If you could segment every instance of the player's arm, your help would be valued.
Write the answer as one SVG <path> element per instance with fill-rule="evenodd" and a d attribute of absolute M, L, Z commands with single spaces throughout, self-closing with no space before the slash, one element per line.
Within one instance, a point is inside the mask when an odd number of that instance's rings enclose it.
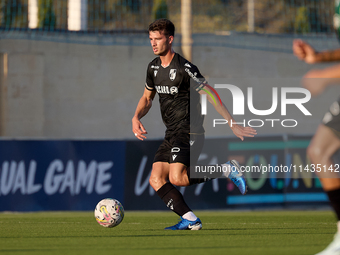
<path fill-rule="evenodd" d="M 138 139 L 142 140 L 146 139 L 145 133 L 146 134 L 148 133 L 147 132 L 144 127 L 140 120 L 141 118 L 147 114 L 152 105 L 153 98 L 155 97 L 156 91 L 157 90 L 148 90 L 146 87 L 142 96 L 139 101 L 134 115 L 132 119 L 132 130 L 135 135 Z"/>
<path fill-rule="evenodd" d="M 336 64 L 338 65 L 331 66 L 323 69 L 315 69 L 310 71 L 303 77 L 302 82 L 303 86 L 310 91 L 312 96 L 315 96 L 322 93 L 325 89 L 327 87 L 331 85 L 340 85 L 340 64 Z"/>
<path fill-rule="evenodd" d="M 228 121 L 229 126 L 232 130 L 235 135 L 243 141 L 245 136 L 246 137 L 253 137 L 258 133 L 253 128 L 249 127 L 244 127 L 234 123 L 236 123 L 226 106 L 222 102 L 218 100 L 214 101 L 211 96 L 207 95 L 208 101 L 213 105 L 216 110 L 224 119 Z M 208 94 L 207 92 L 214 95 L 215 93 L 209 87 L 211 86 L 206 85 L 200 90 L 199 91 L 200 94 Z"/>
<path fill-rule="evenodd" d="M 301 60 L 307 62 L 305 63 L 311 64 L 323 62 L 329 62 L 340 61 L 340 48 L 338 49 L 326 51 L 319 52 L 314 49 L 311 45 L 300 39 L 297 39 L 293 41 L 293 52 L 295 56 Z"/>

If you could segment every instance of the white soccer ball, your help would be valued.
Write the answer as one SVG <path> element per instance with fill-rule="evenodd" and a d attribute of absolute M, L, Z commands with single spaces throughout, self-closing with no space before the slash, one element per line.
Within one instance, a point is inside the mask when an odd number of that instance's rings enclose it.
<path fill-rule="evenodd" d="M 122 205 L 118 200 L 110 198 L 106 198 L 106 199 L 101 200 L 96 206 L 94 213 L 95 217 L 97 221 L 101 226 L 111 228 L 116 226 L 120 224 L 122 221 L 124 217 L 124 209 Z"/>

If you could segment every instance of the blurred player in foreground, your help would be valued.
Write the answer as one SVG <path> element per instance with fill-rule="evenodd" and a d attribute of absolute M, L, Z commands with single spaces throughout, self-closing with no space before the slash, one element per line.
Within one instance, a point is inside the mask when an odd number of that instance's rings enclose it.
<path fill-rule="evenodd" d="M 208 93 L 208 98 L 218 112 L 227 120 L 229 124 L 235 121 L 221 101 L 213 100 L 211 96 L 218 98 L 216 91 L 208 85 L 196 66 L 191 63 L 175 52 L 172 47 L 174 39 L 175 28 L 172 22 L 166 19 L 159 19 L 149 25 L 149 38 L 154 54 L 159 56 L 148 64 L 144 93 L 137 106 L 132 122 L 132 131 L 139 140 L 145 140 L 147 132 L 140 119 L 148 113 L 156 93 L 158 92 L 162 118 L 166 128 L 165 138 L 156 153 L 149 182 L 159 196 L 169 208 L 181 217 L 181 222 L 165 229 L 174 230 L 198 230 L 202 228 L 202 224 L 185 202 L 183 196 L 173 185 L 180 186 L 187 186 L 207 181 L 209 178 L 190 178 L 190 163 L 195 164 L 203 147 L 204 137 L 203 118 L 201 114 L 200 95 Z M 237 161 L 231 160 L 223 165 L 230 170 L 223 173 L 225 177 L 229 177 L 244 195 L 247 190 L 246 183 Z M 231 128 L 234 134 L 242 140 L 246 137 L 252 137 L 257 133 L 254 129 L 233 124 Z"/>
<path fill-rule="evenodd" d="M 322 184 L 323 190 L 327 193 L 330 203 L 334 210 L 338 220 L 337 225 L 337 232 L 334 237 L 334 240 L 330 243 L 328 247 L 316 255 L 340 255 L 340 179 L 338 174 L 330 170 L 335 169 L 332 157 L 340 148 L 340 98 L 331 105 L 329 111 L 325 115 L 315 134 L 306 152 L 314 165 L 321 164 L 322 169 L 324 165 L 329 171 L 319 173 L 319 177 Z M 311 92 L 312 96 L 316 96 L 322 93 L 329 85 L 340 85 L 339 79 L 340 77 L 340 64 L 335 65 L 324 69 L 313 70 L 309 71 L 304 77 L 303 82 L 303 86 Z M 293 45 L 293 51 L 295 56 L 309 64 L 324 62 L 340 61 L 340 48 L 332 51 L 317 52 L 311 45 L 301 40 L 294 40 Z M 339 39 L 340 12 L 340 0 L 336 1 L 336 13 L 334 17 L 334 26 Z"/>

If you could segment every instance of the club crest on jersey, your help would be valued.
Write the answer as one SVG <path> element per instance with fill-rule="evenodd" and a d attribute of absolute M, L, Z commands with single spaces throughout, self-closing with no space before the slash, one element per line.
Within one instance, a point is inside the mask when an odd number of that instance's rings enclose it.
<path fill-rule="evenodd" d="M 174 81 L 176 77 L 176 69 L 170 69 L 170 71 L 169 76 L 171 81 Z"/>
<path fill-rule="evenodd" d="M 154 77 L 156 77 L 158 71 L 156 70 L 154 70 Z"/>

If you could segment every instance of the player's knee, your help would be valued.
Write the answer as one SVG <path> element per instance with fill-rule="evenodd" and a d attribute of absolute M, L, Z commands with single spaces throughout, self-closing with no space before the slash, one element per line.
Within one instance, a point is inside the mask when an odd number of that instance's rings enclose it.
<path fill-rule="evenodd" d="M 151 175 L 149 179 L 149 183 L 151 187 L 155 190 L 157 190 L 158 184 L 160 181 L 158 177 L 154 176 Z"/>
<path fill-rule="evenodd" d="M 171 184 L 178 186 L 183 186 L 180 181 L 179 179 L 175 178 L 171 178 L 168 180 L 172 183 Z"/>
<path fill-rule="evenodd" d="M 182 176 L 175 175 L 171 175 L 169 176 L 169 180 L 173 185 L 180 186 L 188 186 L 188 183 L 185 182 L 185 180 L 183 180 Z"/>
<path fill-rule="evenodd" d="M 166 182 L 166 180 L 160 176 L 159 175 L 151 174 L 151 175 L 149 179 L 149 183 L 152 188 L 156 191 L 163 186 Z"/>

